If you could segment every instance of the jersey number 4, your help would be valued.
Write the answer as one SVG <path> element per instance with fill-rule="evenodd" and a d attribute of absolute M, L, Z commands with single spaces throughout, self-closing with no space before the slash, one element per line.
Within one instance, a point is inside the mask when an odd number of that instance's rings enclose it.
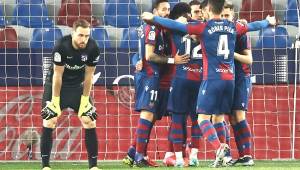
<path fill-rule="evenodd" d="M 191 38 L 186 36 L 185 36 L 182 38 L 182 42 L 186 43 L 185 44 L 185 54 L 187 54 L 191 55 L 191 58 L 194 59 L 202 59 L 202 55 L 201 46 L 200 44 L 196 46 L 192 49 L 191 49 L 191 42 L 192 44 Z M 192 54 L 191 51 L 191 50 L 192 50 Z"/>
<path fill-rule="evenodd" d="M 220 56 L 224 56 L 224 59 L 228 59 L 229 54 L 230 52 L 228 48 L 228 36 L 226 35 L 220 35 L 219 38 L 218 46 L 217 51 L 217 55 Z"/>

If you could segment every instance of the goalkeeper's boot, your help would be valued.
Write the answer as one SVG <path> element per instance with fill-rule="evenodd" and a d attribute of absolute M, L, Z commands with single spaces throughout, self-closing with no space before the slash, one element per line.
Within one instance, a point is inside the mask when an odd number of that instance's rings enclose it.
<path fill-rule="evenodd" d="M 51 168 L 49 167 L 43 167 L 43 169 L 41 170 L 51 170 Z"/>
<path fill-rule="evenodd" d="M 163 159 L 163 164 L 166 166 L 175 166 L 176 161 L 176 157 L 175 154 L 173 155 Z"/>
<path fill-rule="evenodd" d="M 159 164 L 157 163 L 152 159 L 147 156 L 143 158 L 146 160 L 147 160 L 148 164 L 152 167 L 159 167 Z"/>
<path fill-rule="evenodd" d="M 240 158 L 234 162 L 234 166 L 254 166 L 254 162 L 251 156 L 246 155 L 246 156 Z"/>

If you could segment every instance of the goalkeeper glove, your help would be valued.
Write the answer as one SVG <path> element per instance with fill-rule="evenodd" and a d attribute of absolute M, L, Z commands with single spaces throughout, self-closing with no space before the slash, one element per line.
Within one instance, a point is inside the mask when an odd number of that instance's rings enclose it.
<path fill-rule="evenodd" d="M 50 101 L 51 102 L 47 101 L 47 105 L 42 109 L 41 114 L 41 115 L 43 119 L 48 120 L 54 117 L 60 116 L 61 115 L 60 102 L 60 97 L 52 96 L 52 100 Z"/>
<path fill-rule="evenodd" d="M 95 107 L 93 107 L 89 101 L 89 96 L 83 96 L 82 94 L 81 98 L 80 105 L 78 113 L 78 116 L 89 116 L 91 119 L 93 121 L 97 119 L 97 115 Z"/>

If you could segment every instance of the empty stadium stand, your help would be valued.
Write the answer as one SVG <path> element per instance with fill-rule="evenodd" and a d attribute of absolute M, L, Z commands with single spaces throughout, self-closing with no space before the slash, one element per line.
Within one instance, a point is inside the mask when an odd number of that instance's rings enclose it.
<path fill-rule="evenodd" d="M 55 43 L 55 41 L 63 36 L 61 30 L 58 28 L 36 28 L 33 32 L 32 38 L 30 43 L 30 47 L 33 48 L 44 48 L 51 49 L 54 47 Z"/>
<path fill-rule="evenodd" d="M 91 34 L 92 38 L 96 41 L 100 49 L 101 48 L 111 48 L 110 40 L 109 39 L 106 29 L 102 27 L 95 27 L 91 29 Z"/>
<path fill-rule="evenodd" d="M 242 2 L 242 6 L 239 12 L 239 18 L 244 19 L 245 19 L 249 22 L 251 22 L 259 20 L 263 20 L 268 15 L 274 16 L 275 15 L 271 0 L 243 0 Z"/>

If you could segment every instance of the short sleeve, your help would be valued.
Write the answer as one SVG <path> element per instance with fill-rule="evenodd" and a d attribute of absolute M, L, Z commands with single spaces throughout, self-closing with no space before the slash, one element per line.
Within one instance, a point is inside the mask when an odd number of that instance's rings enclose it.
<path fill-rule="evenodd" d="M 87 66 L 96 66 L 100 58 L 100 51 L 95 41 L 92 41 L 92 46 L 89 52 L 88 59 L 86 63 Z"/>
<path fill-rule="evenodd" d="M 65 63 L 65 56 L 63 48 L 62 39 L 60 41 L 59 39 L 56 43 L 54 48 L 52 52 L 53 62 L 56 65 L 63 66 Z"/>
<path fill-rule="evenodd" d="M 156 37 L 158 36 L 156 30 L 156 26 L 147 25 L 145 28 L 145 44 L 149 44 L 154 45 L 156 44 Z"/>

